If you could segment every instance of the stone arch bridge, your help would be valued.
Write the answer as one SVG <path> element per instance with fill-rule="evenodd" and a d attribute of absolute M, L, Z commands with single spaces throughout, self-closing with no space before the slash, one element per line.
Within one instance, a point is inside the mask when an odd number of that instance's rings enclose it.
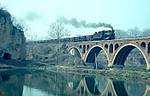
<path fill-rule="evenodd" d="M 91 41 L 73 42 L 69 42 L 67 45 L 69 52 L 73 55 L 78 54 L 85 63 L 95 63 L 95 59 L 98 54 L 100 51 L 104 51 L 104 52 L 106 55 L 108 63 L 108 67 L 110 67 L 114 65 L 124 65 L 126 59 L 131 51 L 136 47 L 143 56 L 145 60 L 147 67 L 147 69 L 150 69 L 150 38 L 141 38 L 139 39 L 121 39 L 109 40 Z"/>

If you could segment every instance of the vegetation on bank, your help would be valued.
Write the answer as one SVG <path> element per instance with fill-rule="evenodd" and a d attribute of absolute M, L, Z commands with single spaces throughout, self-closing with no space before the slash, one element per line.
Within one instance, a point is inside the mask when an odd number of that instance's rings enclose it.
<path fill-rule="evenodd" d="M 86 75 L 102 75 L 113 79 L 126 80 L 131 80 L 129 79 L 136 80 L 140 80 L 149 81 L 150 83 L 150 72 L 146 71 L 145 72 L 143 71 L 135 71 L 129 70 L 117 69 L 111 68 L 106 70 L 102 69 L 101 70 L 88 68 L 86 67 L 87 68 L 81 67 L 83 68 L 79 67 L 81 68 L 77 67 L 72 67 L 58 66 L 54 66 L 56 67 L 51 67 L 42 69 L 42 70 L 47 71 L 59 72 L 63 73 L 61 72 L 66 73 L 70 73 Z"/>

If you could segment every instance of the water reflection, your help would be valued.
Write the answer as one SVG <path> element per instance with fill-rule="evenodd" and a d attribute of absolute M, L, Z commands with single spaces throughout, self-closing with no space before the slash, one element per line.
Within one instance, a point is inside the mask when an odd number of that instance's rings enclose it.
<path fill-rule="evenodd" d="M 97 77 L 96 79 L 96 76 L 86 76 L 85 78 L 85 82 L 88 89 L 86 90 L 90 91 L 87 93 L 90 93 L 94 95 L 100 95 L 104 90 L 108 82 L 108 78 L 107 80 L 106 78 L 101 76 L 102 77 Z"/>
<path fill-rule="evenodd" d="M 24 81 L 24 76 L 20 75 L 12 75 L 4 74 L 0 76 L 0 96 L 22 96 L 23 87 Z"/>
<path fill-rule="evenodd" d="M 125 89 L 126 89 L 128 94 L 130 94 L 130 96 L 143 96 L 144 92 L 145 94 L 146 88 L 146 84 L 143 82 L 134 83 L 136 82 L 134 81 L 130 82 L 126 82 L 125 85 Z"/>
<path fill-rule="evenodd" d="M 48 92 L 43 91 L 39 89 L 32 88 L 28 86 L 24 85 L 23 92 L 23 96 L 42 96 L 40 95 L 45 96 L 49 96 L 51 94 L 49 93 L 48 95 Z"/>
<path fill-rule="evenodd" d="M 123 81 L 111 79 L 108 78 L 103 76 L 93 76 L 89 75 L 89 76 L 73 74 L 52 73 L 44 73 L 24 74 L 9 74 L 5 72 L 1 72 L 0 75 L 0 96 L 94 96 L 92 95 L 97 96 L 149 96 L 150 94 L 150 87 L 144 82 L 134 82 L 133 80 L 127 81 Z"/>

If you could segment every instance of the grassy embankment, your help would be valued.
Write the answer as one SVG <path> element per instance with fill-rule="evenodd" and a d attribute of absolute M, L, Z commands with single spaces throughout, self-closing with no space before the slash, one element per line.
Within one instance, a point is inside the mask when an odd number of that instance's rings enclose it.
<path fill-rule="evenodd" d="M 52 72 L 50 71 L 56 72 L 67 73 L 71 73 L 86 75 L 101 75 L 106 76 L 113 79 L 117 79 L 128 80 L 132 79 L 133 81 L 133 79 L 138 80 L 150 81 L 150 72 L 146 71 L 145 72 L 143 71 L 133 71 L 129 70 L 115 69 L 111 68 L 113 69 L 100 69 L 102 70 L 98 69 L 84 68 L 73 67 L 61 66 L 55 66 L 53 67 L 41 68 L 41 70 L 47 71 Z"/>

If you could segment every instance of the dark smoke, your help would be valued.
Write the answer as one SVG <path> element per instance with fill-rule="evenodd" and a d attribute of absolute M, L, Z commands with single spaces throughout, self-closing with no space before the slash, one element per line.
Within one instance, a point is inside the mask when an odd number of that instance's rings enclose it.
<path fill-rule="evenodd" d="M 113 27 L 109 24 L 103 23 L 99 22 L 101 23 L 95 23 L 87 22 L 84 20 L 82 20 L 80 21 L 75 18 L 73 18 L 69 20 L 64 17 L 61 17 L 59 20 L 64 23 L 66 24 L 70 24 L 75 27 L 78 28 L 82 27 L 87 28 L 92 28 L 105 27 L 113 29 Z"/>
<path fill-rule="evenodd" d="M 30 13 L 26 14 L 25 19 L 29 21 L 31 21 L 38 20 L 43 18 L 39 13 L 33 12 L 28 12 Z"/>

